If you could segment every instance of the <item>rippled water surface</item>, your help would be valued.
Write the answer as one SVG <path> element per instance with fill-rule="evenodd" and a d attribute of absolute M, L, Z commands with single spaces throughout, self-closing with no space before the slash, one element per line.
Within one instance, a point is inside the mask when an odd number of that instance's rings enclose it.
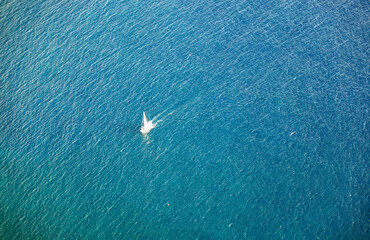
<path fill-rule="evenodd" d="M 257 239 L 369 239 L 369 20 L 369 1 L 278 0 L 264 1 L 223 0 L 95 1 L 5 1 L 0 2 L 0 239 Z M 144 110 L 149 120 L 155 119 L 157 126 L 145 135 L 139 133 Z"/>

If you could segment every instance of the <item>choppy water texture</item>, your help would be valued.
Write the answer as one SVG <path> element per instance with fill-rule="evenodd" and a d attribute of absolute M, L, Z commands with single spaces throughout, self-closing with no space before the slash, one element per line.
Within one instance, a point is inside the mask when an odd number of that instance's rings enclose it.
<path fill-rule="evenodd" d="M 4 0 L 0 5 L 0 239 L 342 239 L 369 239 L 369 1 L 276 0 L 268 1 L 217 0 L 181 1 L 174 0 L 80 1 L 18 1 Z M 139 132 L 144 110 L 150 120 L 157 116 L 158 124 L 146 137 Z"/>

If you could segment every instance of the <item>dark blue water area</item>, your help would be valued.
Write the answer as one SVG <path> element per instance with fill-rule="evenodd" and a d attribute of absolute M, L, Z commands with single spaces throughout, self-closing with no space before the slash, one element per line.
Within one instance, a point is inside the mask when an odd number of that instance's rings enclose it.
<path fill-rule="evenodd" d="M 0 239 L 369 239 L 369 20 L 369 1 L 244 1 L 238 0 L 202 1 L 133 1 L 5 1 L 0 4 Z M 143 112 L 158 125 L 146 135 L 140 133 Z"/>

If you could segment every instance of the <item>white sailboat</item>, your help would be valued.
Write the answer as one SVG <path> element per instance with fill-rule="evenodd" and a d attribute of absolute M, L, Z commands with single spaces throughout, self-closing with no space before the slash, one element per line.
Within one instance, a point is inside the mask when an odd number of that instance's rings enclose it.
<path fill-rule="evenodd" d="M 140 132 L 144 134 L 149 133 L 149 131 L 155 127 L 155 126 L 152 121 L 148 121 L 146 117 L 145 112 L 143 112 L 143 126 L 141 128 Z"/>

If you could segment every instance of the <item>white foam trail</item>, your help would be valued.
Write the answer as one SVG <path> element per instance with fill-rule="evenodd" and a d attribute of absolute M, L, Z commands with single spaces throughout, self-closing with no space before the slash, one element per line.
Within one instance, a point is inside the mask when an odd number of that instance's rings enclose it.
<path fill-rule="evenodd" d="M 163 114 L 167 112 L 169 110 L 167 109 L 165 110 L 154 117 L 153 120 L 154 121 Z M 172 112 L 168 114 L 164 117 L 163 116 L 162 120 L 159 121 L 163 121 L 163 119 L 164 119 L 168 116 L 172 114 L 173 114 L 174 111 L 172 111 Z"/>
<path fill-rule="evenodd" d="M 155 123 L 156 125 L 161 122 L 165 120 L 168 116 L 172 115 L 175 111 L 173 111 L 169 113 L 163 117 L 159 120 L 158 119 Z M 168 110 L 166 110 L 164 111 L 153 118 L 153 122 L 154 121 L 160 116 Z"/>
<path fill-rule="evenodd" d="M 169 116 L 173 114 L 176 111 L 173 111 L 167 114 L 161 119 L 156 121 L 157 118 L 167 111 L 166 109 L 165 111 L 164 111 L 156 116 L 150 121 L 147 120 L 147 116 L 146 118 L 145 112 L 143 112 L 143 126 L 141 128 L 140 132 L 144 134 L 146 134 L 150 132 L 150 130 L 157 126 L 157 125 Z"/>

